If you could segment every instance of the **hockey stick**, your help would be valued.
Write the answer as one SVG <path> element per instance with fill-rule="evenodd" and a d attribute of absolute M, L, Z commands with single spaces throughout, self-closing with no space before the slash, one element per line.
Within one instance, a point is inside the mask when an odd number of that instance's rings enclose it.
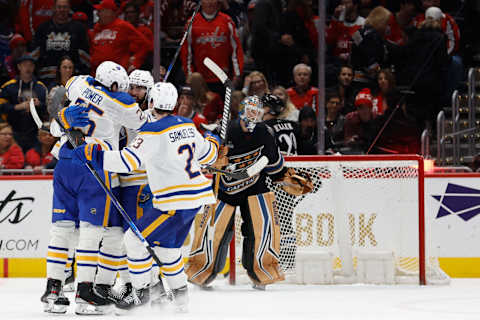
<path fill-rule="evenodd" d="M 39 129 L 45 131 L 50 132 L 50 131 L 47 127 L 43 125 L 43 123 L 40 118 L 36 110 L 34 103 L 34 98 L 30 99 L 29 108 L 31 114 L 34 121 L 38 128 Z"/>
<path fill-rule="evenodd" d="M 206 57 L 203 62 L 206 67 L 213 73 L 215 74 L 225 87 L 225 96 L 223 113 L 221 121 L 220 133 L 220 137 L 222 144 L 226 138 L 228 122 L 230 117 L 231 96 L 232 88 L 232 83 L 224 71 L 213 61 L 210 58 Z M 213 233 L 213 228 L 215 219 L 216 203 L 211 207 L 211 212 L 210 229 Z M 214 193 L 218 198 L 218 193 L 220 181 L 220 174 L 216 173 L 215 178 Z M 213 235 L 212 233 L 210 239 L 213 239 Z"/>
<path fill-rule="evenodd" d="M 200 1 L 193 14 L 186 31 L 185 32 L 183 36 L 172 60 L 166 72 L 164 77 L 163 82 L 166 82 L 177 59 L 183 45 L 183 44 L 191 30 L 195 17 L 199 10 L 201 5 Z"/>
<path fill-rule="evenodd" d="M 162 264 L 158 257 L 152 248 L 148 243 L 132 220 L 128 215 L 116 197 L 108 187 L 103 180 L 99 175 L 90 162 L 86 162 L 85 164 L 88 169 L 98 183 L 104 191 L 110 198 L 113 203 L 129 226 L 132 231 L 138 238 L 160 268 Z M 71 132 L 66 130 L 57 118 L 56 121 L 65 133 L 69 141 L 74 148 L 78 147 L 77 140 L 72 136 Z M 32 108 L 32 100 L 30 103 L 30 107 L 32 111 L 32 115 L 34 119 L 38 119 L 41 123 L 40 119 L 34 107 Z M 36 123 L 38 127 L 38 124 L 37 120 L 35 120 Z"/>

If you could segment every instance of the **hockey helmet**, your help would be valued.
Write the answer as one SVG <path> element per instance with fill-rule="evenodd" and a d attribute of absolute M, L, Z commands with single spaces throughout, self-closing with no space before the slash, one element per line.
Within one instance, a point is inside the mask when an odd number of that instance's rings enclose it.
<path fill-rule="evenodd" d="M 142 87 L 145 87 L 148 91 L 154 84 L 154 80 L 150 72 L 149 71 L 136 69 L 131 72 L 129 76 L 129 83 L 130 85 L 134 85 Z"/>
<path fill-rule="evenodd" d="M 261 99 L 262 102 L 264 107 L 269 107 L 269 109 L 268 113 L 274 116 L 278 116 L 282 113 L 285 108 L 285 104 L 283 100 L 276 96 L 272 94 L 266 93 Z"/>
<path fill-rule="evenodd" d="M 249 96 L 243 99 L 241 103 L 243 107 L 240 117 L 244 122 L 246 127 L 249 132 L 253 132 L 257 123 L 262 121 L 264 111 L 263 109 L 263 105 L 260 98 L 255 95 L 253 96 Z"/>
<path fill-rule="evenodd" d="M 177 90 L 173 84 L 168 82 L 159 82 L 155 83 L 149 92 L 149 99 L 148 97 L 149 104 L 149 108 L 152 107 L 157 110 L 170 111 L 174 110 L 177 102 L 178 95 Z"/>
<path fill-rule="evenodd" d="M 127 92 L 129 85 L 129 78 L 127 73 L 124 68 L 120 65 L 114 62 L 110 61 L 103 62 L 97 67 L 95 77 L 96 81 L 97 81 L 106 87 L 110 89 L 112 85 L 116 83 L 118 87 L 118 91 Z"/>

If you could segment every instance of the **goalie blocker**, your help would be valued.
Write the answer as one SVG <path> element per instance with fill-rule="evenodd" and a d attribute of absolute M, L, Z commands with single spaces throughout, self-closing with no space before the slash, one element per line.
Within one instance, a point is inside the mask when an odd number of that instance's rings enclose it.
<path fill-rule="evenodd" d="M 284 160 L 275 143 L 273 132 L 263 123 L 257 123 L 253 126 L 247 127 L 242 119 L 229 122 L 226 144 L 229 150 L 226 156 L 228 160 L 227 170 L 234 173 L 247 170 L 251 167 L 255 167 L 261 158 L 266 157 L 268 160 L 263 169 L 256 172 L 251 177 L 239 178 L 228 175 L 222 175 L 218 199 L 214 214 L 214 225 L 210 225 L 208 210 L 204 213 L 198 226 L 195 230 L 195 235 L 186 271 L 189 281 L 195 284 L 205 286 L 212 282 L 224 266 L 229 243 L 233 235 L 232 227 L 234 219 L 235 207 L 239 206 L 243 222 L 242 231 L 244 238 L 242 257 L 242 263 L 253 283 L 257 285 L 264 285 L 283 280 L 284 276 L 279 264 L 280 236 L 280 229 L 276 211 L 274 194 L 270 193 L 266 185 L 267 174 L 274 181 L 280 183 L 285 191 L 297 195 L 311 191 L 311 183 L 307 178 L 301 177 L 284 167 Z M 221 166 L 227 162 L 220 156 Z"/>

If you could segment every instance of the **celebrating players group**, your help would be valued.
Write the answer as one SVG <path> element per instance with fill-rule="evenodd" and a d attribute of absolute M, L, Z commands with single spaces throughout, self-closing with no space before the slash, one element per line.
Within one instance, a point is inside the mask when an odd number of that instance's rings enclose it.
<path fill-rule="evenodd" d="M 65 85 L 68 105 L 56 113 L 50 129 L 52 134 L 61 138 L 52 151 L 58 159 L 53 181 L 54 189 L 51 230 L 47 258 L 47 286 L 41 300 L 47 313 L 65 313 L 70 303 L 63 290 L 74 252 L 77 269 L 76 277 L 75 313 L 83 315 L 115 313 L 120 314 L 141 306 L 163 307 L 171 304 L 176 311 L 185 312 L 188 306 L 187 280 L 199 286 L 206 286 L 213 281 L 224 261 L 231 238 L 235 208 L 240 207 L 244 240 L 242 262 L 255 288 L 260 289 L 284 278 L 279 262 L 280 230 L 274 206 L 274 195 L 266 187 L 266 178 L 305 190 L 306 181 L 284 166 L 283 157 L 276 143 L 274 131 L 262 121 L 265 110 L 276 110 L 271 98 L 263 99 L 253 96 L 245 98 L 240 119 L 230 121 L 225 140 L 208 131 L 202 136 L 190 119 L 174 115 L 177 98 L 177 89 L 169 82 L 155 83 L 149 71 L 135 70 L 129 75 L 119 64 L 107 61 L 98 66 L 95 76 L 74 76 Z M 197 214 L 205 215 L 196 231 L 188 262 L 185 266 L 181 248 Z M 209 165 L 233 173 L 221 175 L 217 195 L 211 180 L 202 173 Z M 120 212 L 121 205 L 130 219 L 125 219 Z M 110 194 L 106 193 L 97 179 L 102 180 Z M 114 287 L 118 275 L 123 285 Z M 86 164 L 96 172 L 96 178 Z"/>

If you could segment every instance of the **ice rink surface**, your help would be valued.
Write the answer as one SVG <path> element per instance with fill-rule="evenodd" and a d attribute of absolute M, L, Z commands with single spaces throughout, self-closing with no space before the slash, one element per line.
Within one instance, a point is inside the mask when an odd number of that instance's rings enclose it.
<path fill-rule="evenodd" d="M 341 319 L 399 319 L 404 320 L 425 319 L 454 319 L 458 320 L 469 319 L 480 319 L 480 279 L 452 279 L 451 284 L 446 286 L 427 286 L 423 287 L 412 285 L 382 286 L 358 285 L 337 285 L 331 286 L 275 285 L 269 286 L 265 292 L 255 291 L 246 285 L 230 286 L 223 280 L 217 280 L 210 291 L 190 287 L 190 305 L 188 314 L 175 314 L 171 308 L 162 311 L 146 308 L 135 313 L 122 316 L 86 316 L 86 319 L 134 319 L 138 320 L 155 319 L 260 319 L 320 320 Z M 45 280 L 36 278 L 20 279 L 11 279 L 0 278 L 0 320 L 19 319 L 80 319 L 74 313 L 73 303 L 65 315 L 55 315 L 44 313 L 39 299 L 45 287 Z M 73 293 L 67 293 L 68 298 L 73 301 Z"/>

